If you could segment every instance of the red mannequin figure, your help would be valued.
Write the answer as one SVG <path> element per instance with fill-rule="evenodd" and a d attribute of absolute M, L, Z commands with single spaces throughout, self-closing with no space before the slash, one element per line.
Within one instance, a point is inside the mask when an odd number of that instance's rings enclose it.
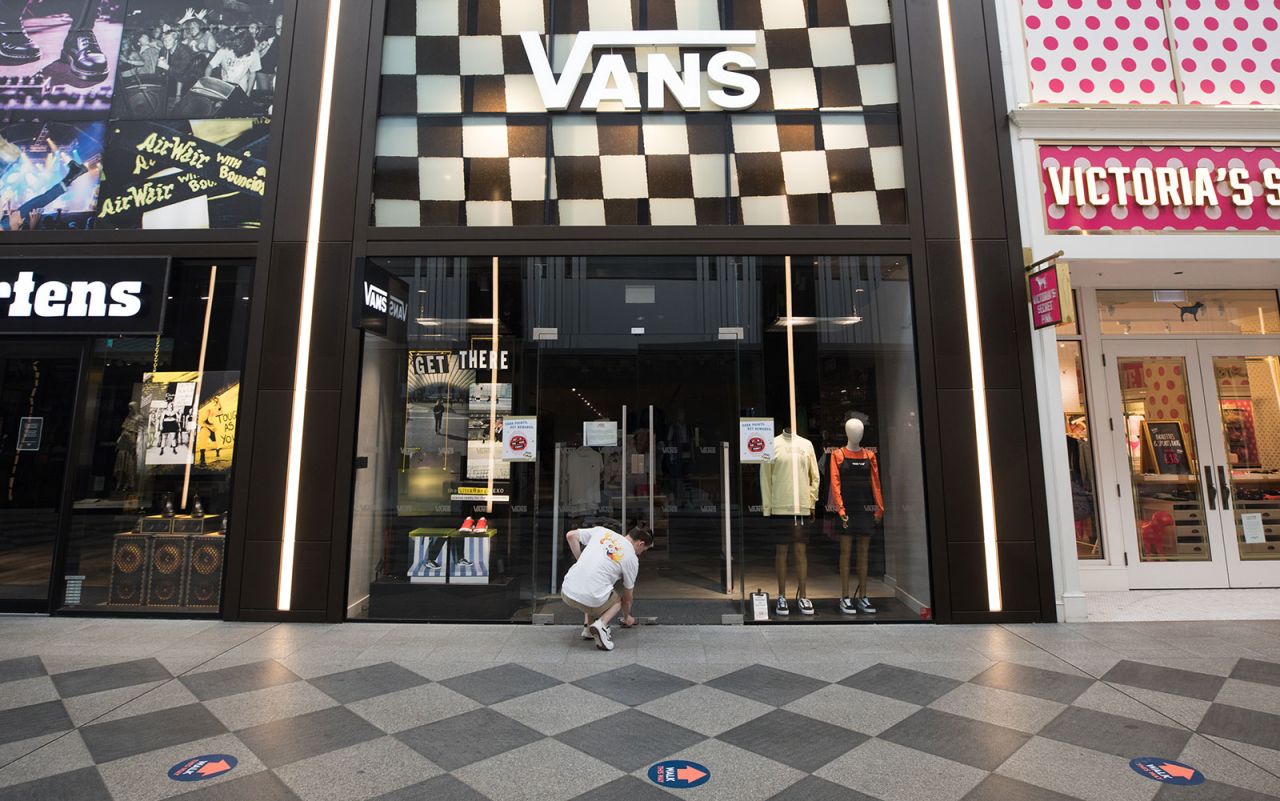
<path fill-rule="evenodd" d="M 1166 550 L 1165 545 L 1167 541 L 1167 530 L 1175 524 L 1174 519 L 1170 513 L 1162 510 L 1154 513 L 1149 521 L 1143 521 L 1141 528 L 1142 545 L 1145 555 L 1164 555 Z"/>

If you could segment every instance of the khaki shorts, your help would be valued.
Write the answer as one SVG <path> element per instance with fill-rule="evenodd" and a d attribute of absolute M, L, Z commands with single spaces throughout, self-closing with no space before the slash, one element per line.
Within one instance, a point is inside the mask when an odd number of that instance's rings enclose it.
<path fill-rule="evenodd" d="M 609 597 L 601 606 L 592 608 L 580 603 L 565 595 L 562 595 L 562 599 L 567 606 L 576 609 L 585 613 L 593 620 L 598 619 L 614 605 L 620 603 L 620 597 L 616 590 L 611 593 Z"/>

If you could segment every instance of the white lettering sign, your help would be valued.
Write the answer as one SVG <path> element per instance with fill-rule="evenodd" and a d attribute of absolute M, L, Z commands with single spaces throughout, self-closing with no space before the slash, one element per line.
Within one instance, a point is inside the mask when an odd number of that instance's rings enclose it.
<path fill-rule="evenodd" d="M 1251 207 L 1260 194 L 1271 208 L 1280 206 L 1280 168 L 1266 168 L 1257 177 L 1244 167 L 1135 167 L 1066 166 L 1046 169 L 1053 205 L 1102 207 L 1111 205 L 1149 207 L 1218 207 L 1225 196 L 1234 207 Z"/>
<path fill-rule="evenodd" d="M 106 317 L 129 318 L 138 315 L 143 309 L 142 299 L 143 285 L 141 281 L 122 281 L 108 285 L 101 281 L 77 281 L 65 282 L 53 280 L 36 282 L 34 272 L 22 271 L 13 282 L 0 282 L 0 301 L 8 301 L 7 316 L 11 318 L 97 318 Z"/>
<path fill-rule="evenodd" d="M 537 32 L 522 32 L 521 38 L 545 107 L 552 111 L 567 110 L 587 68 L 593 50 L 600 48 L 727 48 L 756 45 L 756 31 L 702 31 L 656 30 L 614 32 L 594 31 L 578 33 L 558 79 L 553 73 L 548 54 Z M 606 53 L 596 58 L 582 103 L 582 109 L 596 110 L 601 102 L 616 101 L 629 110 L 662 109 L 667 91 L 684 110 L 698 110 L 701 105 L 702 54 L 684 53 L 679 71 L 666 53 L 646 51 L 643 55 L 649 78 L 647 96 L 642 103 L 639 90 L 620 53 Z M 741 50 L 726 49 L 711 56 L 706 63 L 706 75 L 712 87 L 707 94 L 709 101 L 722 110 L 743 110 L 754 104 L 760 96 L 760 86 L 756 78 L 741 71 L 756 69 L 756 60 Z"/>

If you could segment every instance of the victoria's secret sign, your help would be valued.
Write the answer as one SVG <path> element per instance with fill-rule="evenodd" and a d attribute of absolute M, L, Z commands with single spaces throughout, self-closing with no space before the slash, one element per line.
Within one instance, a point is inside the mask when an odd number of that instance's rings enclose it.
<path fill-rule="evenodd" d="M 1192 146 L 1041 145 L 1040 158 L 1048 230 L 1052 232 L 1255 231 L 1280 231 L 1280 147 Z"/>

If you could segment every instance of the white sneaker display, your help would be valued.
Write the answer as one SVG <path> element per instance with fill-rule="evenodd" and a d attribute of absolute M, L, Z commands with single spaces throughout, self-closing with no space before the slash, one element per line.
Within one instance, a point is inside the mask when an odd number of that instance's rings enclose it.
<path fill-rule="evenodd" d="M 801 597 L 797 597 L 796 604 L 802 615 L 814 615 L 815 613 L 814 607 L 811 601 L 807 598 Z"/>
<path fill-rule="evenodd" d="M 875 607 L 870 603 L 869 599 L 865 597 L 857 598 L 857 606 L 860 611 L 865 614 L 875 614 L 877 611 Z"/>
<path fill-rule="evenodd" d="M 778 596 L 775 607 L 775 614 L 779 616 L 789 616 L 789 606 L 784 596 Z"/>
<path fill-rule="evenodd" d="M 852 599 L 848 597 L 842 597 L 839 602 L 839 608 L 842 613 L 850 615 L 856 615 L 858 610 L 857 607 Z"/>

